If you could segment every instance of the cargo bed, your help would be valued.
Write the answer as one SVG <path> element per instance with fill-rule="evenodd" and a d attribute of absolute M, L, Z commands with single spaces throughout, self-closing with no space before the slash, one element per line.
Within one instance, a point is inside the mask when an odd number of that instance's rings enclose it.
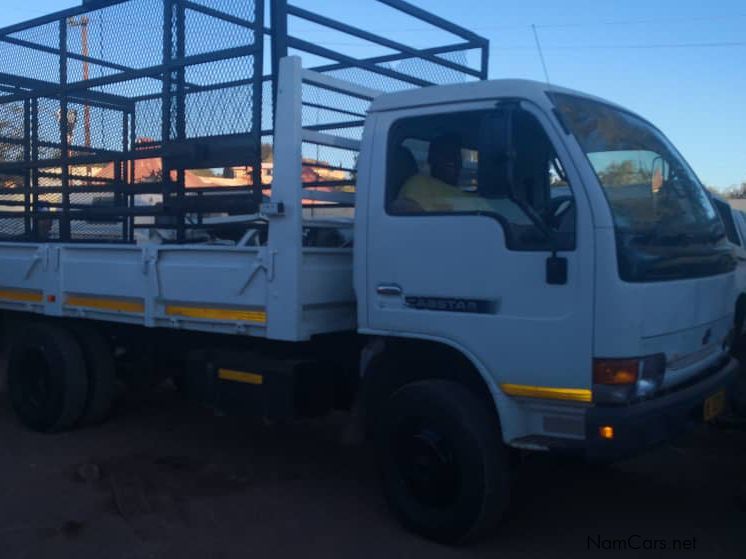
<path fill-rule="evenodd" d="M 307 340 L 314 335 L 355 329 L 356 315 L 352 276 L 353 226 L 358 158 L 367 111 L 372 99 L 382 92 L 487 78 L 487 40 L 401 0 L 366 0 L 366 9 L 392 22 L 428 27 L 433 33 L 413 47 L 365 30 L 359 14 L 331 14 L 327 3 L 315 0 L 250 2 L 242 0 L 96 0 L 90 3 L 0 30 L 0 309 L 79 317 L 157 327 L 257 336 L 288 341 Z M 321 36 L 339 47 L 334 51 L 309 39 Z M 360 45 L 382 54 L 360 58 Z"/>
<path fill-rule="evenodd" d="M 284 140 L 275 146 L 275 181 L 271 199 L 261 205 L 257 214 L 209 218 L 194 230 L 206 233 L 206 241 L 180 244 L 144 241 L 135 245 L 98 243 L 0 243 L 0 308 L 63 317 L 87 318 L 146 326 L 264 337 L 277 340 L 302 341 L 318 334 L 355 330 L 356 308 L 353 287 L 353 223 L 343 206 L 329 204 L 329 200 L 346 202 L 346 206 L 354 207 L 354 192 L 305 192 L 300 178 L 304 164 L 300 146 L 306 141 L 336 149 L 359 150 L 360 141 L 309 130 L 302 125 L 303 89 L 307 86 L 322 87 L 370 102 L 378 93 L 304 69 L 299 57 L 288 57 L 281 63 L 276 134 Z M 211 239 L 208 232 L 226 226 L 237 227 L 244 233 L 238 241 Z M 324 202 L 322 206 L 309 205 L 309 200 Z M 149 228 L 158 231 L 157 223 Z"/>

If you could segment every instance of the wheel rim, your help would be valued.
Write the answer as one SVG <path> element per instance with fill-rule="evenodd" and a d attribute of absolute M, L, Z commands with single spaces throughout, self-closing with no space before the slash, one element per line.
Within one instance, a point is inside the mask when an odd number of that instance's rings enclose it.
<path fill-rule="evenodd" d="M 18 392 L 24 406 L 34 413 L 38 413 L 44 409 L 49 398 L 50 388 L 49 382 L 50 374 L 49 364 L 41 348 L 28 348 L 20 358 L 19 368 L 21 373 L 17 380 Z"/>
<path fill-rule="evenodd" d="M 460 489 L 460 472 L 452 445 L 445 436 L 434 427 L 418 422 L 410 422 L 400 425 L 393 440 L 393 454 L 399 476 L 415 500 L 426 507 L 443 508 L 453 505 L 457 499 Z"/>

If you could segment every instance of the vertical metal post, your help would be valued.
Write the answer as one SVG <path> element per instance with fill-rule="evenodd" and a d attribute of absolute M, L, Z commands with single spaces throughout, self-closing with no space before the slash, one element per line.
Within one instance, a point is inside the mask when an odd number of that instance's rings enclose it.
<path fill-rule="evenodd" d="M 173 58 L 173 22 L 174 0 L 163 0 L 164 11 L 163 16 L 163 63 L 166 67 L 163 75 L 162 98 L 162 118 L 161 145 L 162 151 L 166 149 L 170 141 L 172 134 L 172 74 L 170 66 Z M 163 202 L 162 206 L 164 210 L 169 204 L 171 196 L 171 171 L 168 159 L 165 154 L 161 157 L 162 167 L 162 196 Z"/>
<path fill-rule="evenodd" d="M 30 214 L 31 210 L 31 186 L 32 182 L 31 149 L 31 119 L 32 104 L 30 99 L 24 100 L 24 126 L 23 137 L 24 143 L 23 145 L 24 153 L 23 157 L 25 164 L 23 180 L 24 190 L 24 239 L 31 240 L 32 231 Z"/>
<path fill-rule="evenodd" d="M 482 47 L 481 75 L 480 78 L 481 80 L 485 80 L 489 79 L 489 72 L 490 50 L 490 45 L 489 41 L 485 41 L 484 45 Z"/>
<path fill-rule="evenodd" d="M 67 84 L 68 64 L 67 49 L 67 20 L 63 17 L 59 22 L 59 49 L 60 53 L 59 76 L 59 81 L 63 90 L 60 96 L 60 134 L 62 157 L 61 175 L 62 197 L 62 214 L 59 220 L 60 241 L 65 242 L 70 241 L 70 215 L 69 168 L 69 136 L 68 103 L 67 94 L 64 89 Z"/>
<path fill-rule="evenodd" d="M 264 0 L 260 0 L 255 3 L 255 30 L 254 37 L 257 42 L 258 52 L 253 56 L 254 64 L 254 77 L 252 89 L 253 106 L 252 117 L 252 132 L 254 136 L 257 150 L 252 167 L 252 196 L 256 204 L 261 204 L 263 187 L 262 180 L 262 128 L 264 68 L 264 32 L 265 4 Z"/>
<path fill-rule="evenodd" d="M 129 152 L 137 150 L 137 132 L 136 128 L 137 122 L 136 118 L 137 110 L 137 106 L 135 103 L 130 117 L 129 140 Z M 128 172 L 126 180 L 126 184 L 136 184 L 136 159 L 130 158 L 127 163 L 128 168 Z M 130 215 L 128 219 L 129 221 L 128 242 L 134 242 L 135 222 L 137 216 Z M 129 208 L 135 207 L 135 195 L 127 195 L 128 203 Z"/>
<path fill-rule="evenodd" d="M 186 139 L 186 99 L 185 76 L 185 66 L 180 61 L 180 65 L 172 70 L 176 83 L 176 104 L 175 108 L 176 132 L 176 140 L 183 143 Z M 185 209 L 185 172 L 182 162 L 177 171 L 177 198 L 179 206 L 177 228 L 177 237 L 179 244 L 186 240 L 186 229 L 185 224 L 186 218 Z M 174 19 L 176 30 L 175 42 L 176 52 L 176 58 L 181 61 L 186 57 L 186 29 L 185 8 L 180 1 L 176 0 Z"/>
<path fill-rule="evenodd" d="M 277 113 L 278 89 L 278 80 L 281 59 L 288 56 L 288 4 L 287 0 L 272 0 L 271 9 L 271 29 L 272 37 L 271 58 L 272 65 L 273 103 L 274 117 Z"/>
<path fill-rule="evenodd" d="M 268 315 L 268 338 L 295 342 L 303 338 L 302 325 L 301 281 L 303 260 L 302 235 L 303 226 L 302 187 L 301 181 L 302 169 L 302 67 L 300 57 L 288 57 L 282 60 L 280 71 L 275 77 L 282 84 L 278 91 L 278 107 L 275 134 L 283 140 L 275 144 L 274 161 L 274 177 L 271 202 L 284 204 L 284 215 L 270 219 L 268 251 L 275 256 L 276 271 L 269 287 L 269 293 L 282 293 L 281 297 L 270 296 L 267 303 Z"/>
<path fill-rule="evenodd" d="M 32 98 L 31 103 L 30 132 L 31 136 L 30 144 L 31 150 L 31 161 L 33 165 L 31 172 L 32 208 L 33 206 L 32 221 L 33 234 L 31 238 L 38 240 L 37 234 L 38 230 L 38 216 L 37 216 L 39 200 L 39 171 L 36 162 L 38 161 L 39 151 L 38 131 L 39 127 L 38 114 L 38 98 Z"/>
<path fill-rule="evenodd" d="M 164 146 L 169 141 L 171 134 L 171 118 L 172 114 L 171 99 L 171 74 L 170 69 L 166 69 L 163 76 L 162 95 L 162 137 L 161 141 Z M 172 25 L 173 17 L 173 0 L 163 0 L 164 9 L 163 14 L 163 57 L 162 61 L 164 65 L 169 65 L 173 57 L 173 29 Z M 163 180 L 166 181 L 165 167 Z"/>
<path fill-rule="evenodd" d="M 163 80 L 162 135 L 162 145 L 165 150 L 171 140 L 183 140 L 186 134 L 185 111 L 186 102 L 185 97 L 184 66 L 174 67 L 174 59 L 183 58 L 185 51 L 185 18 L 184 9 L 179 0 L 164 0 L 163 57 L 163 62 L 167 67 Z M 162 162 L 164 209 L 167 205 L 167 198 L 173 199 L 173 191 L 175 190 L 178 208 L 170 214 L 177 218 L 177 240 L 182 243 L 185 239 L 184 190 L 185 173 L 183 169 L 176 169 L 176 182 L 172 181 L 172 169 L 169 158 L 164 154 Z"/>
<path fill-rule="evenodd" d="M 122 117 L 122 160 L 116 162 L 118 172 L 120 176 L 114 184 L 115 188 L 119 189 L 115 197 L 115 203 L 118 208 L 125 208 L 128 206 L 127 201 L 127 196 L 122 190 L 127 182 L 129 162 L 129 113 L 123 110 Z M 126 214 L 122 216 L 122 242 L 128 242 L 128 224 L 129 218 Z"/>

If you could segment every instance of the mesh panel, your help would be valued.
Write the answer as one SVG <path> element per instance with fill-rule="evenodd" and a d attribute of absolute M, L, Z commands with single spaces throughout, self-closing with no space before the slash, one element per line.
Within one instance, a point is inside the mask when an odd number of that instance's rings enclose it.
<path fill-rule="evenodd" d="M 0 218 L 0 239 L 5 240 L 10 240 L 23 239 L 25 235 L 26 226 L 24 217 L 20 214 L 19 217 L 7 217 L 3 214 Z"/>
<path fill-rule="evenodd" d="M 251 0 L 199 0 L 189 7 L 177 0 L 132 0 L 102 8 L 68 10 L 59 20 L 13 33 L 12 38 L 26 43 L 16 44 L 0 39 L 2 72 L 22 77 L 31 88 L 35 79 L 43 93 L 27 95 L 31 112 L 25 113 L 24 102 L 0 102 L 0 188 L 22 188 L 29 176 L 33 199 L 39 203 L 29 216 L 46 211 L 45 223 L 54 222 L 44 238 L 67 240 L 102 240 L 133 241 L 132 229 L 141 224 L 158 222 L 176 230 L 173 239 L 185 240 L 184 232 L 192 213 L 202 214 L 199 203 L 220 187 L 240 188 L 248 195 L 252 181 L 213 176 L 211 169 L 239 165 L 250 170 L 259 168 L 260 148 L 259 113 L 262 58 L 250 51 L 260 38 L 264 22 L 257 19 L 257 4 Z M 186 208 L 180 201 L 186 189 L 211 191 L 199 196 L 197 205 Z M 35 219 L 27 220 L 23 232 L 27 238 L 39 237 Z M 0 222 L 8 225 L 8 234 L 16 237 L 18 224 L 16 219 Z M 196 165 L 208 168 L 203 178 L 189 170 Z M 57 87 L 62 83 L 73 85 L 67 94 Z M 32 48 L 36 45 L 60 52 L 54 53 Z M 65 30 L 66 40 L 60 48 L 61 28 Z M 11 84 L 0 91 L 20 91 Z M 26 134 L 27 123 L 33 123 L 31 134 Z M 67 52 L 66 66 L 61 52 Z M 163 64 L 171 64 L 165 74 Z"/>
<path fill-rule="evenodd" d="M 8 174 L 0 174 L 0 188 L 5 189 L 10 189 L 23 188 L 24 182 L 24 178 L 23 176 Z"/>
<path fill-rule="evenodd" d="M 204 87 L 227 83 L 250 80 L 254 78 L 254 70 L 255 62 L 252 56 L 234 58 L 209 63 L 190 66 L 186 69 L 185 77 L 187 82 L 198 87 Z"/>
<path fill-rule="evenodd" d="M 24 146 L 18 144 L 0 140 L 0 156 L 5 162 L 23 161 L 24 157 Z"/>
<path fill-rule="evenodd" d="M 2 60 L 2 72 L 10 74 L 19 75 L 32 79 L 58 84 L 60 76 L 59 66 L 60 56 L 22 46 L 0 42 L 0 60 Z"/>
<path fill-rule="evenodd" d="M 0 105 L 0 161 L 15 162 L 24 160 L 24 136 L 25 110 L 22 103 L 6 103 Z"/>
<path fill-rule="evenodd" d="M 255 40 L 255 33 L 253 29 L 230 22 L 221 20 L 206 14 L 191 10 L 186 10 L 185 16 L 186 22 L 186 54 L 189 56 L 254 44 Z"/>
<path fill-rule="evenodd" d="M 233 16 L 244 20 L 251 23 L 256 23 L 256 5 L 254 0 L 193 0 L 193 4 L 198 4 Z"/>
<path fill-rule="evenodd" d="M 137 69 L 152 67 L 161 63 L 163 59 L 161 48 L 163 37 L 163 17 L 164 9 L 162 0 L 133 0 L 88 13 L 92 56 L 106 60 L 111 63 Z"/>
<path fill-rule="evenodd" d="M 228 134 L 245 134 L 252 131 L 253 89 L 251 85 L 193 93 L 187 93 L 186 98 L 186 134 L 188 138 L 214 136 Z"/>
<path fill-rule="evenodd" d="M 11 37 L 17 39 L 33 43 L 39 45 L 51 48 L 59 48 L 59 23 L 55 22 L 29 28 L 12 34 Z"/>
<path fill-rule="evenodd" d="M 29 215 L 15 216 L 0 211 L 0 237 L 133 242 L 135 229 L 155 226 L 170 230 L 167 240 L 189 241 L 187 231 L 208 216 L 253 212 L 272 181 L 273 77 L 263 75 L 277 37 L 263 33 L 265 0 L 130 0 L 98 9 L 85 6 L 68 10 L 56 20 L 10 34 L 19 44 L 0 38 L 1 73 L 12 76 L 0 85 L 0 191 L 31 188 L 20 206 L 11 197 L 0 200 L 18 213 L 31 202 Z M 375 0 L 361 0 L 359 9 L 341 14 L 325 0 L 292 0 L 302 8 L 364 30 L 370 21 L 386 21 L 392 28 L 411 29 L 414 23 L 428 29 L 428 33 L 394 33 L 388 38 L 421 49 L 457 44 L 462 46 L 434 55 L 399 50 L 372 36 L 365 40 L 297 15 L 288 15 L 289 42 L 302 38 L 287 54 L 301 54 L 306 66 L 375 90 L 396 91 L 420 84 L 462 82 L 473 78 L 487 44 L 426 18 Z M 368 101 L 323 88 L 303 85 L 303 125 L 311 130 L 359 141 Z M 304 143 L 303 181 L 309 192 L 330 194 L 351 192 L 355 179 L 358 151 Z M 326 42 L 337 54 L 315 47 Z M 267 6 L 281 5 L 281 0 L 267 0 Z M 359 60 L 362 51 L 369 60 Z"/>
<path fill-rule="evenodd" d="M 139 101 L 136 103 L 134 125 L 136 138 L 138 143 L 159 142 L 162 140 L 162 98 Z"/>
<path fill-rule="evenodd" d="M 91 152 L 99 149 L 113 151 L 121 150 L 123 146 L 123 116 L 121 111 L 76 103 L 68 103 L 68 112 L 75 125 L 68 132 L 71 146 L 90 148 Z M 82 156 L 87 152 L 83 151 Z"/>
<path fill-rule="evenodd" d="M 37 119 L 37 137 L 39 142 L 61 144 L 61 139 L 60 120 L 62 116 L 60 101 L 55 99 L 42 98 L 38 100 Z M 53 158 L 44 154 L 40 154 L 42 159 L 50 159 L 59 157 L 59 152 L 55 150 Z"/>

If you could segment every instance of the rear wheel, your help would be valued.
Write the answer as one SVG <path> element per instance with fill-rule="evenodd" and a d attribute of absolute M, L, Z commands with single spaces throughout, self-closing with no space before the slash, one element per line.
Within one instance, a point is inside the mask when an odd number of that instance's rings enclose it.
<path fill-rule="evenodd" d="M 11 404 L 20 421 L 30 429 L 41 432 L 58 432 L 71 428 L 81 416 L 85 407 L 88 385 L 83 353 L 72 334 L 55 324 L 35 323 L 24 328 L 11 345 L 8 361 L 8 387 Z"/>
<path fill-rule="evenodd" d="M 405 527 L 416 533 L 441 543 L 458 544 L 472 541 L 497 524 L 507 506 L 509 495 L 509 471 L 507 454 L 501 440 L 499 426 L 482 401 L 461 385 L 453 382 L 433 380 L 414 383 L 398 389 L 381 408 L 377 423 L 377 444 L 381 465 L 384 489 L 389 503 Z"/>
<path fill-rule="evenodd" d="M 84 410 L 79 421 L 80 426 L 94 425 L 99 424 L 107 419 L 111 412 L 116 392 L 116 368 L 112 348 L 103 334 L 90 325 L 86 324 L 76 324 L 73 328 L 76 338 L 81 346 L 86 367 L 88 387 Z"/>

